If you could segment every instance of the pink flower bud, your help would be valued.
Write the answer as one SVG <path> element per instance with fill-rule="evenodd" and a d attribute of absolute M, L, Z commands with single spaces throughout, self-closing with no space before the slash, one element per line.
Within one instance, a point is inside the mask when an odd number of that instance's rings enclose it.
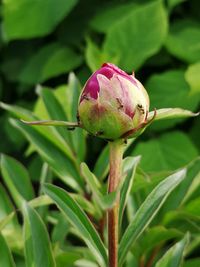
<path fill-rule="evenodd" d="M 134 75 L 129 75 L 111 63 L 104 63 L 100 69 L 93 73 L 86 83 L 82 91 L 79 102 L 78 114 L 82 127 L 92 134 L 107 139 L 115 140 L 123 136 L 146 121 L 149 109 L 149 99 L 148 94 L 140 82 L 136 79 Z"/>

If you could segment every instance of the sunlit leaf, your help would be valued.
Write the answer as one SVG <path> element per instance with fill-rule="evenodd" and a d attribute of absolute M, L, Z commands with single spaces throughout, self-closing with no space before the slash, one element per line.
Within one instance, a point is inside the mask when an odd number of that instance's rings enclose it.
<path fill-rule="evenodd" d="M 48 234 L 47 230 L 43 222 L 37 212 L 27 204 L 24 204 L 23 208 L 24 222 L 24 234 L 25 250 L 25 254 L 26 262 L 27 266 L 39 267 L 43 266 L 54 267 L 56 266 L 55 263 L 53 256 L 51 245 Z"/>
<path fill-rule="evenodd" d="M 61 211 L 65 214 L 66 217 L 69 221 L 79 232 L 81 236 L 88 246 L 93 252 L 95 257 L 101 265 L 101 266 L 105 266 L 107 261 L 107 257 L 106 250 L 99 236 L 94 227 L 86 215 L 76 202 L 62 189 L 52 185 L 49 184 L 44 186 L 44 192 L 53 199 L 56 204 Z"/>
<path fill-rule="evenodd" d="M 189 237 L 187 233 L 184 238 L 180 241 L 177 243 L 167 251 L 161 259 L 156 263 L 155 267 L 168 267 L 172 266 L 174 267 L 178 267 L 182 266 L 182 264 L 184 253 L 185 247 L 187 246 L 189 239 L 188 241 Z"/>
<path fill-rule="evenodd" d="M 120 242 L 119 253 L 119 264 L 123 263 L 128 252 L 128 251 L 134 242 L 138 237 L 146 228 L 150 223 L 166 200 L 169 195 L 175 188 L 184 179 L 186 174 L 186 170 L 184 169 L 168 177 L 163 181 L 151 192 L 138 210 L 134 217 L 132 221 L 127 228 Z"/>
<path fill-rule="evenodd" d="M 44 159 L 58 175 L 61 179 L 71 187 L 79 191 L 81 190 L 81 186 L 83 186 L 83 182 L 80 177 L 78 171 L 73 163 L 73 161 L 65 155 L 63 151 L 58 148 L 53 142 L 49 140 L 43 135 L 37 131 L 38 130 L 33 127 L 39 127 L 37 126 L 30 126 L 26 125 L 23 123 L 12 119 L 12 124 L 19 129 L 34 146 L 39 153 Z"/>
<path fill-rule="evenodd" d="M 148 58 L 156 53 L 161 47 L 165 39 L 167 32 L 167 17 L 166 12 L 161 1 L 151 1 L 144 5 L 134 8 L 125 16 L 110 28 L 106 36 L 104 47 L 104 52 L 111 55 L 111 57 L 118 56 L 118 63 L 121 68 L 130 71 L 138 69 L 145 61 Z"/>
<path fill-rule="evenodd" d="M 16 266 L 13 259 L 11 252 L 3 236 L 0 233 L 0 266 L 10 267 L 14 267 Z"/>
<path fill-rule="evenodd" d="M 18 206 L 19 207 L 21 206 L 24 200 L 29 200 L 33 198 L 34 198 L 34 194 L 30 178 L 28 172 L 24 166 L 19 162 L 12 158 L 6 155 L 1 155 L 1 168 L 4 181 L 13 198 Z"/>

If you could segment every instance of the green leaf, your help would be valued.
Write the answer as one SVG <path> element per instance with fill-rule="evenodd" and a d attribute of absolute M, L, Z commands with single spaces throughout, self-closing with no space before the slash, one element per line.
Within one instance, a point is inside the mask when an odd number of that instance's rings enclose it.
<path fill-rule="evenodd" d="M 14 210 L 14 208 L 5 190 L 1 184 L 0 185 L 0 204 L 1 202 L 0 209 L 0 218 L 1 224 L 0 224 L 2 227 L 2 223 L 5 218 L 11 214 Z M 12 221 L 7 225 L 8 227 L 14 229 L 17 224 L 18 226 L 18 223 L 16 217 L 14 217 Z M 4 223 L 3 224 L 4 226 Z"/>
<path fill-rule="evenodd" d="M 50 267 L 55 267 L 55 264 L 52 252 L 51 244 L 49 238 L 47 230 L 43 222 L 37 212 L 27 204 L 25 202 L 23 207 L 24 225 L 24 234 L 25 250 L 26 266 L 39 267 L 43 266 Z"/>
<path fill-rule="evenodd" d="M 171 267 L 169 266 L 177 267 L 181 267 L 183 259 L 184 251 L 188 243 L 189 239 L 189 235 L 187 233 L 184 238 L 180 241 L 177 243 L 166 252 L 163 257 L 159 260 L 155 266 L 156 267 Z"/>
<path fill-rule="evenodd" d="M 156 226 L 149 229 L 148 230 L 145 234 L 141 236 L 140 241 L 140 249 L 142 254 L 145 254 L 152 250 L 154 248 L 162 244 L 167 241 L 177 238 L 182 238 L 183 235 L 182 232 L 181 232 L 174 228 L 170 228 L 168 229 L 162 226 Z"/>
<path fill-rule="evenodd" d="M 79 99 L 80 94 L 82 89 L 80 84 L 78 80 L 74 74 L 70 72 L 68 83 L 68 85 L 66 89 L 66 95 L 68 102 L 69 103 L 67 107 L 65 107 L 67 110 L 67 114 L 70 121 L 77 121 L 77 114 Z M 86 152 L 86 132 L 81 129 L 75 129 L 77 130 L 73 132 L 72 136 L 73 144 L 76 154 L 77 158 L 81 161 L 84 161 Z"/>
<path fill-rule="evenodd" d="M 47 196 L 46 195 L 43 195 L 39 196 L 28 202 L 28 204 L 31 205 L 29 206 L 33 208 L 43 206 L 52 204 L 52 200 Z"/>
<path fill-rule="evenodd" d="M 185 73 L 185 78 L 188 83 L 189 84 L 191 89 L 191 93 L 194 94 L 198 93 L 198 96 L 200 93 L 200 79 L 199 75 L 200 71 L 200 61 L 199 61 L 194 64 L 190 65 L 189 66 Z M 200 100 L 200 96 L 199 95 L 199 100 Z"/>
<path fill-rule="evenodd" d="M 119 251 L 119 265 L 122 265 L 123 261 L 133 243 L 138 237 L 145 229 L 150 223 L 166 200 L 169 195 L 181 181 L 185 178 L 186 170 L 182 169 L 181 171 L 175 173 L 168 177 L 157 186 L 148 196 L 136 213 L 133 220 L 129 225 L 124 234 L 120 242 Z"/>
<path fill-rule="evenodd" d="M 31 0 L 28 1 L 24 0 L 18 0 L 17 2 L 14 0 L 10 0 L 8 1 L 4 1 L 3 4 L 4 29 L 7 40 L 30 38 L 46 35 L 52 31 L 57 25 L 71 10 L 77 2 L 77 0 L 68 0 L 67 2 L 64 0 L 58 0 L 55 5 L 54 0 L 39 1 Z"/>
<path fill-rule="evenodd" d="M 94 174 L 101 180 L 106 176 L 109 170 L 109 147 L 110 146 L 106 145 L 101 152 L 100 155 L 95 163 L 94 170 Z"/>
<path fill-rule="evenodd" d="M 79 194 L 70 193 L 69 195 L 74 199 L 81 208 L 89 214 L 90 214 L 95 217 L 96 217 L 97 213 L 96 207 L 94 206 L 92 202 L 88 200 L 83 196 Z"/>
<path fill-rule="evenodd" d="M 77 229 L 89 248 L 90 248 L 92 252 L 93 250 L 94 256 L 100 264 L 100 266 L 106 266 L 107 261 L 107 257 L 106 250 L 99 236 L 94 227 L 86 215 L 78 205 L 64 190 L 52 185 L 49 184 L 44 186 L 44 192 L 50 197 L 51 197 L 58 207 L 64 213 L 66 217 L 73 226 Z"/>
<path fill-rule="evenodd" d="M 0 266 L 10 267 L 14 267 L 16 266 L 13 259 L 11 252 L 3 236 L 0 233 Z"/>
<path fill-rule="evenodd" d="M 140 155 L 142 156 L 141 165 L 142 169 L 147 172 L 164 171 L 168 171 L 180 168 L 180 167 L 184 166 L 198 156 L 198 152 L 197 150 L 187 135 L 182 132 L 178 131 L 174 131 L 161 135 L 160 137 L 154 138 L 148 141 L 138 143 L 132 153 L 133 156 Z M 157 152 L 152 155 L 152 151 L 156 151 Z"/>
<path fill-rule="evenodd" d="M 56 266 L 59 267 L 68 266 L 73 267 L 76 265 L 74 265 L 76 261 L 82 257 L 80 253 L 73 250 L 66 251 L 66 248 L 64 253 L 60 253 L 56 258 Z"/>
<path fill-rule="evenodd" d="M 29 84 L 35 84 L 43 82 L 53 77 L 55 77 L 67 72 L 75 68 L 81 64 L 82 57 L 74 52 L 71 48 L 65 47 L 57 43 L 52 43 L 43 47 L 38 51 L 34 54 L 32 56 L 27 63 L 21 73 L 19 77 L 21 82 Z"/>
<path fill-rule="evenodd" d="M 27 171 L 23 165 L 21 163 L 10 157 L 2 154 L 1 157 L 1 169 L 4 181 L 14 200 L 18 207 L 22 207 L 21 206 L 24 200 L 30 200 L 34 198 L 34 192 L 31 183 L 29 175 Z"/>
<path fill-rule="evenodd" d="M 199 113 L 194 113 L 188 110 L 186 110 L 178 108 L 162 108 L 164 109 L 160 109 L 156 110 L 156 118 L 155 116 L 154 121 L 161 120 L 169 119 L 180 118 L 185 118 L 194 117 L 199 115 Z M 148 115 L 148 118 L 149 122 L 153 117 L 154 115 L 154 111 L 150 111 Z"/>
<path fill-rule="evenodd" d="M 119 191 L 121 187 L 121 183 L 118 188 L 115 192 L 114 192 L 104 195 L 102 194 L 101 189 L 102 187 L 100 183 L 94 174 L 90 171 L 88 167 L 85 163 L 81 163 L 81 171 L 84 178 L 90 189 L 92 195 L 95 200 L 102 210 L 106 210 L 111 207 L 112 207 L 117 197 Z"/>
<path fill-rule="evenodd" d="M 99 266 L 95 263 L 89 260 L 85 259 L 81 259 L 76 261 L 76 266 L 79 267 L 97 267 Z"/>
<path fill-rule="evenodd" d="M 10 226 L 10 224 L 13 219 L 15 215 L 15 212 L 10 213 L 8 216 L 4 217 L 1 221 L 0 219 L 0 233 L 5 227 Z"/>
<path fill-rule="evenodd" d="M 166 42 L 166 47 L 169 52 L 173 55 L 187 62 L 192 63 L 196 62 L 196 61 L 200 60 L 200 49 L 199 44 L 200 34 L 199 23 L 196 22 L 191 20 L 183 19 L 185 20 L 176 20 L 174 24 L 172 24 L 169 35 L 168 36 Z"/>
<path fill-rule="evenodd" d="M 172 70 L 159 74 L 155 74 L 149 78 L 145 87 L 147 88 L 148 92 L 151 102 L 151 109 L 155 108 L 159 110 L 160 109 L 171 107 L 172 108 L 177 108 L 177 107 L 188 110 L 195 111 L 198 105 L 200 99 L 198 95 L 191 94 L 191 89 L 185 79 L 185 75 L 184 71 L 178 70 Z M 175 120 L 161 121 L 153 123 L 152 128 L 157 130 L 164 129 L 174 126 L 178 123 L 183 121 L 183 119 L 173 119 Z M 188 116 L 182 116 L 185 118 Z M 159 118 L 159 113 L 158 116 Z"/>
<path fill-rule="evenodd" d="M 200 266 L 200 258 L 193 258 L 195 259 L 190 259 L 186 261 L 183 265 L 183 267 L 195 267 Z"/>
<path fill-rule="evenodd" d="M 12 114 L 15 117 L 22 120 L 27 121 L 36 121 L 40 119 L 36 116 L 30 111 L 26 109 L 13 105 L 6 104 L 2 102 L 0 102 L 0 107 Z M 35 129 L 38 133 L 43 135 L 49 140 L 54 143 L 54 145 L 58 146 L 59 148 L 60 149 L 69 156 L 71 155 L 67 154 L 67 150 L 64 143 L 60 140 L 59 135 L 56 135 L 55 132 L 53 132 L 51 128 L 47 127 L 36 127 Z"/>
<path fill-rule="evenodd" d="M 161 211 L 161 217 L 162 215 L 166 215 L 168 211 L 172 210 L 176 210 L 178 208 L 182 210 L 183 208 L 183 204 L 193 192 L 194 191 L 194 187 L 197 188 L 200 183 L 199 175 L 200 173 L 200 158 L 197 158 L 187 165 L 187 175 L 183 182 L 175 189 L 173 194 L 170 195 L 165 204 L 165 205 Z"/>
<path fill-rule="evenodd" d="M 91 70 L 93 72 L 100 68 L 103 62 L 106 62 L 106 58 L 102 52 L 98 47 L 92 40 L 88 39 L 87 40 L 87 45 L 85 53 L 86 60 L 87 64 Z"/>
<path fill-rule="evenodd" d="M 121 20 L 118 20 L 118 23 L 114 24 L 109 30 L 107 34 L 105 42 L 103 51 L 112 57 L 117 57 L 119 60 L 119 66 L 123 69 L 129 71 L 136 70 L 144 63 L 146 59 L 158 52 L 162 45 L 165 39 L 167 32 L 167 17 L 166 12 L 162 4 L 162 1 L 154 1 L 133 9 Z"/>
<path fill-rule="evenodd" d="M 183 210 L 174 210 L 176 211 L 171 211 L 167 213 L 162 223 L 167 227 L 175 227 L 179 230 L 183 232 L 189 231 L 195 236 L 199 233 L 200 229 L 199 224 L 200 226 L 200 217 L 198 216 L 193 215 L 190 213 Z"/>
<path fill-rule="evenodd" d="M 62 107 L 56 97 L 54 96 L 53 91 L 45 88 L 41 88 L 40 93 L 41 96 L 45 105 L 47 111 L 49 115 L 52 120 L 56 120 L 67 121 L 67 117 Z M 70 146 L 72 142 L 72 138 L 71 133 L 65 128 L 67 127 L 58 127 L 54 129 L 58 132 L 65 142 L 67 146 L 68 151 L 73 155 L 72 149 Z"/>
<path fill-rule="evenodd" d="M 124 4 L 113 3 L 113 4 L 109 6 L 105 9 L 105 8 L 101 11 L 96 14 L 92 19 L 90 23 L 91 27 L 95 30 L 102 33 L 106 33 L 115 25 L 120 21 L 121 22 L 130 12 L 131 11 L 137 7 L 136 3 L 122 3 Z"/>
<path fill-rule="evenodd" d="M 100 194 L 101 185 L 100 183 L 94 174 L 91 172 L 86 164 L 86 163 L 82 162 L 84 163 L 81 163 L 81 170 L 82 174 L 84 177 L 84 178 L 90 187 L 91 191 L 95 193 L 99 191 Z"/>
<path fill-rule="evenodd" d="M 18 118 L 20 118 L 26 120 L 36 120 L 37 118 L 31 111 L 21 107 L 13 105 L 10 105 L 3 102 L 0 102 L 0 107 L 5 110 L 12 114 L 14 116 Z"/>
<path fill-rule="evenodd" d="M 184 210 L 192 215 L 197 216 L 199 216 L 200 218 L 200 212 L 199 208 L 200 204 L 200 197 L 198 198 L 197 198 L 189 202 L 184 209 Z"/>
<path fill-rule="evenodd" d="M 53 215 L 53 219 L 55 220 L 53 229 L 51 234 L 52 242 L 55 243 L 59 243 L 59 246 L 65 245 L 66 243 L 66 239 L 68 234 L 69 234 L 71 227 L 70 223 L 66 220 L 66 218 L 62 213 L 58 212 L 54 213 L 50 215 Z M 74 251 L 75 251 L 75 247 L 71 247 L 70 245 L 71 250 Z M 56 260 L 57 262 L 57 257 Z M 66 248 L 66 246 L 64 247 Z M 66 253 L 66 249 L 65 250 Z M 55 254 L 57 254 L 56 252 Z M 53 200 L 52 201 L 53 203 Z"/>
<path fill-rule="evenodd" d="M 182 3 L 186 1 L 187 0 L 170 0 L 166 1 L 168 2 L 168 7 L 171 12 L 176 6 L 181 4 Z"/>
<path fill-rule="evenodd" d="M 123 164 L 123 172 L 126 176 L 124 182 L 120 191 L 120 199 L 119 218 L 119 222 L 121 226 L 123 215 L 123 214 L 128 198 L 130 191 L 132 187 L 133 181 L 135 176 L 135 172 L 138 165 L 140 161 L 141 157 L 139 156 L 137 157 L 128 157 L 124 159 Z"/>
<path fill-rule="evenodd" d="M 56 146 L 53 142 L 47 139 L 44 135 L 37 131 L 38 130 L 34 127 L 40 127 L 38 126 L 29 126 L 22 123 L 18 121 L 11 119 L 11 123 L 23 133 L 29 141 L 33 144 L 37 151 L 41 156 L 51 167 L 62 180 L 72 188 L 79 191 L 81 190 L 81 186 L 83 186 L 83 182 L 81 179 L 77 169 L 75 167 L 72 161 L 66 155 L 62 150 L 57 147 Z"/>
<path fill-rule="evenodd" d="M 65 91 L 68 102 L 68 106 L 64 108 L 66 108 L 67 116 L 70 121 L 77 121 L 77 112 L 79 99 L 82 88 L 80 83 L 74 73 L 70 73 L 69 75 L 67 88 L 66 89 Z"/>

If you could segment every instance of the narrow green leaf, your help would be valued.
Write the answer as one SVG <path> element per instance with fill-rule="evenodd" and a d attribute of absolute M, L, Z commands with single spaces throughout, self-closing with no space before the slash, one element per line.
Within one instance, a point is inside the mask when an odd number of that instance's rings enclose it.
<path fill-rule="evenodd" d="M 91 172 L 86 164 L 86 163 L 82 162 L 84 163 L 81 163 L 81 172 L 85 179 L 88 185 L 89 185 L 92 192 L 97 192 L 101 189 L 101 185 L 99 181 L 93 173 Z"/>
<path fill-rule="evenodd" d="M 5 267 L 14 267 L 16 266 L 13 259 L 11 252 L 3 236 L 0 233 L 0 266 Z"/>
<path fill-rule="evenodd" d="M 87 212 L 87 213 L 92 215 L 95 216 L 97 215 L 97 212 L 95 207 L 92 202 L 88 200 L 83 196 L 79 194 L 70 193 L 69 195 L 75 200 L 80 207 L 82 207 L 83 210 Z"/>
<path fill-rule="evenodd" d="M 52 91 L 46 88 L 42 88 L 39 93 L 40 93 L 41 96 L 45 105 L 47 111 L 49 115 L 52 120 L 59 120 L 66 121 L 68 120 L 66 115 L 62 107 L 59 102 L 56 98 Z M 57 127 L 56 129 L 63 138 L 67 143 L 68 145 L 70 145 L 72 141 L 71 133 L 68 131 L 63 127 Z M 70 146 L 69 146 L 69 150 L 71 149 Z"/>
<path fill-rule="evenodd" d="M 0 102 L 0 107 L 12 114 L 13 116 L 26 122 L 35 121 L 39 121 L 39 117 L 35 116 L 32 112 L 26 109 L 13 105 L 9 105 L 2 102 Z M 67 148 L 64 141 L 60 139 L 60 135 L 56 134 L 50 127 L 36 127 L 35 130 L 46 137 L 46 138 L 52 142 L 58 147 L 69 157 L 72 155 L 67 151 L 68 146 Z M 57 121 L 57 124 L 60 124 L 60 122 L 58 123 Z"/>
<path fill-rule="evenodd" d="M 105 195 L 104 196 L 100 190 L 102 187 L 95 175 L 90 171 L 88 167 L 85 163 L 81 163 L 81 171 L 84 178 L 89 187 L 91 192 L 94 199 L 101 208 L 103 210 L 107 210 L 107 209 L 112 207 L 115 201 L 119 191 L 122 183 L 120 183 L 119 189 L 114 192 Z"/>
<path fill-rule="evenodd" d="M 25 250 L 26 266 L 28 267 L 32 266 L 33 267 L 39 267 L 43 266 L 48 267 L 54 267 L 56 266 L 54 260 L 52 252 L 51 244 L 49 238 L 47 230 L 43 222 L 37 212 L 27 204 L 25 203 L 23 207 L 24 223 L 24 234 Z"/>
<path fill-rule="evenodd" d="M 1 220 L 0 221 L 0 230 L 1 232 L 4 228 L 5 227 L 10 224 L 10 223 L 15 215 L 15 212 L 13 212 L 11 213 L 5 217 Z"/>
<path fill-rule="evenodd" d="M 191 162 L 187 165 L 187 175 L 183 182 L 174 190 L 173 194 L 170 195 L 166 201 L 164 206 L 161 211 L 160 214 L 161 217 L 166 215 L 169 211 L 173 210 L 177 212 L 176 209 L 179 208 L 183 208 L 183 201 L 185 201 L 191 195 L 195 185 L 197 190 L 199 183 L 200 185 L 200 158 L 197 158 Z"/>
<path fill-rule="evenodd" d="M 34 198 L 34 194 L 30 178 L 28 172 L 22 164 L 16 160 L 6 155 L 1 154 L 1 164 L 2 176 L 6 185 L 17 205 L 19 207 L 21 206 L 24 200 L 30 200 Z"/>
<path fill-rule="evenodd" d="M 154 248 L 160 245 L 169 240 L 176 239 L 174 238 L 179 239 L 183 237 L 183 233 L 175 228 L 166 228 L 160 225 L 159 226 L 155 226 L 148 229 L 147 232 L 145 231 L 144 235 L 141 236 L 139 241 L 140 243 L 140 250 L 143 255 L 149 252 Z"/>
<path fill-rule="evenodd" d="M 128 227 L 125 232 L 121 240 L 119 248 L 119 265 L 123 265 L 122 264 L 129 250 L 133 243 L 137 238 L 146 228 L 150 223 L 157 213 L 169 195 L 175 188 L 185 177 L 186 173 L 186 169 L 182 169 L 168 177 L 163 181 L 151 192 L 137 212 L 133 220 Z"/>
<path fill-rule="evenodd" d="M 44 192 L 50 197 L 51 197 L 58 207 L 64 213 L 66 217 L 70 222 L 80 233 L 80 234 L 88 246 L 93 252 L 95 257 L 101 266 L 106 266 L 107 260 L 107 255 L 106 250 L 99 236 L 94 227 L 90 221 L 87 216 L 73 199 L 64 190 L 52 185 L 48 184 L 44 186 Z"/>
<path fill-rule="evenodd" d="M 7 104 L 3 102 L 0 102 L 0 107 L 5 110 L 9 112 L 16 117 L 19 118 L 26 120 L 36 120 L 37 118 L 32 112 L 28 110 L 18 106 L 12 105 Z"/>
<path fill-rule="evenodd" d="M 102 180 L 105 177 L 109 170 L 109 147 L 107 144 L 102 151 L 95 164 L 94 169 L 94 174 Z"/>
<path fill-rule="evenodd" d="M 5 225 L 6 219 L 10 214 L 14 212 L 14 208 L 12 204 L 8 195 L 2 185 L 0 183 L 0 215 L 0 219 L 1 223 L 0 224 L 0 228 Z M 18 224 L 16 217 L 15 216 L 11 222 L 6 226 L 9 228 L 14 229 Z"/>
<path fill-rule="evenodd" d="M 135 176 L 135 172 L 138 165 L 141 157 L 139 156 L 137 157 L 126 157 L 128 158 L 124 159 L 123 166 L 123 171 L 126 175 L 123 185 L 120 192 L 120 199 L 119 218 L 119 222 L 121 226 L 121 224 L 124 210 L 127 202 L 128 196 L 130 192 L 133 182 Z"/>
<path fill-rule="evenodd" d="M 68 85 L 66 89 L 66 96 L 68 100 L 69 106 L 64 108 L 67 109 L 68 119 L 68 120 L 73 121 L 77 121 L 77 114 L 79 98 L 82 88 L 79 82 L 74 73 L 70 73 L 68 83 Z M 86 152 L 86 132 L 79 128 L 74 131 L 72 135 L 73 145 L 76 153 L 76 157 L 80 160 L 80 162 L 84 161 Z"/>
<path fill-rule="evenodd" d="M 164 109 L 160 109 L 156 110 L 156 116 L 154 120 L 156 121 L 159 120 L 168 119 L 181 118 L 194 117 L 199 115 L 200 113 L 194 113 L 188 110 L 186 110 L 178 108 L 162 108 Z M 153 118 L 154 112 L 155 111 L 151 111 L 148 116 L 148 121 L 149 121 Z"/>
<path fill-rule="evenodd" d="M 11 123 L 23 133 L 26 137 L 35 147 L 38 152 L 42 157 L 51 167 L 63 181 L 67 184 L 72 188 L 79 191 L 81 190 L 81 186 L 83 186 L 83 181 L 82 181 L 78 172 L 74 165 L 74 164 L 66 155 L 62 150 L 57 147 L 56 146 L 53 142 L 49 140 L 43 135 L 34 128 L 38 126 L 29 126 L 22 123 L 22 122 L 11 119 Z"/>
<path fill-rule="evenodd" d="M 178 267 L 182 266 L 183 257 L 184 255 L 184 251 L 188 243 L 189 239 L 189 235 L 187 233 L 184 238 L 180 241 L 177 243 L 166 252 L 163 257 L 159 260 L 155 266 L 156 267 L 169 267 L 173 266 L 174 267 Z"/>
<path fill-rule="evenodd" d="M 77 119 L 77 111 L 80 94 L 82 89 L 81 85 L 79 81 L 73 72 L 69 74 L 68 85 L 66 91 L 66 96 L 69 102 L 69 106 L 65 108 L 68 108 L 68 113 L 67 111 L 68 119 L 71 121 L 76 121 Z"/>
<path fill-rule="evenodd" d="M 97 267 L 99 266 L 95 263 L 89 260 L 85 259 L 81 259 L 76 261 L 76 266 L 79 267 Z"/>
<path fill-rule="evenodd" d="M 27 203 L 33 208 L 43 206 L 52 204 L 52 201 L 50 197 L 49 199 L 49 197 L 45 195 L 40 195 L 42 196 L 37 197 Z"/>

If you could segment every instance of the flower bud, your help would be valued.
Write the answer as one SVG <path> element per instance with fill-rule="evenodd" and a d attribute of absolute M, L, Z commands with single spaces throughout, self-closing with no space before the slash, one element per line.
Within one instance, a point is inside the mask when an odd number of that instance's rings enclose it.
<path fill-rule="evenodd" d="M 79 100 L 78 115 L 81 126 L 86 130 L 92 134 L 106 139 L 113 140 L 126 136 L 126 133 L 133 133 L 135 129 L 140 128 L 140 125 L 144 124 L 147 118 L 149 107 L 149 98 L 147 93 L 142 84 L 136 79 L 134 75 L 129 75 L 114 65 L 109 63 L 104 63 L 100 69 L 93 73 L 86 83 L 83 89 Z M 126 137 L 133 137 L 135 134 L 131 134 Z"/>

